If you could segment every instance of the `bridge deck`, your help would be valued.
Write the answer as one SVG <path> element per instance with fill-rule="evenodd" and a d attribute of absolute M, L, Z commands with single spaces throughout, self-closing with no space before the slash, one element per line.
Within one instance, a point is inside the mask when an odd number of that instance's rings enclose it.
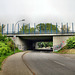
<path fill-rule="evenodd" d="M 9 34 L 6 36 L 11 37 L 13 37 L 15 35 L 18 37 L 25 36 L 75 36 L 75 34 Z"/>

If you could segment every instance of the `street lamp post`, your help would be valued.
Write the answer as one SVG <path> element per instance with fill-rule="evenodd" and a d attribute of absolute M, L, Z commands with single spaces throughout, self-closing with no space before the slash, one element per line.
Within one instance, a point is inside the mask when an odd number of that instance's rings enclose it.
<path fill-rule="evenodd" d="M 25 21 L 25 19 L 24 19 L 17 21 L 15 24 L 14 33 L 14 37 L 13 35 L 14 39 L 14 55 L 15 53 L 15 40 L 16 36 L 15 33 L 16 24 L 22 21 Z"/>

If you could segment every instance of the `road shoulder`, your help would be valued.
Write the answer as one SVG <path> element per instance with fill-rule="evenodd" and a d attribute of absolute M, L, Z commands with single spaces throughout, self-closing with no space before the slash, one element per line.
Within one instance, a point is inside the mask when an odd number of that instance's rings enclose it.
<path fill-rule="evenodd" d="M 75 59 L 75 54 L 59 54 L 65 57 L 72 58 L 70 59 Z"/>
<path fill-rule="evenodd" d="M 17 53 L 13 55 L 8 57 L 4 63 L 2 67 L 2 72 L 1 70 L 0 75 L 32 75 L 32 74 L 23 62 L 22 59 L 22 55 L 26 52 L 19 52 L 21 53 Z"/>

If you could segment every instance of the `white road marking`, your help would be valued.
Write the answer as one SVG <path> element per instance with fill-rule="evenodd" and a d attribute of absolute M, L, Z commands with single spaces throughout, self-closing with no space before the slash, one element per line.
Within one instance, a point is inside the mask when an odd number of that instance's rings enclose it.
<path fill-rule="evenodd" d="M 57 61 L 53 61 L 56 63 L 60 65 L 65 66 L 65 64 L 63 64 Z"/>

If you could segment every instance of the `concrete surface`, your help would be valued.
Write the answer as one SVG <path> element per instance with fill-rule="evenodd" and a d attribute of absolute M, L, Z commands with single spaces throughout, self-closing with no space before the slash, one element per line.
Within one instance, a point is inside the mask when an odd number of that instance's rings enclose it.
<path fill-rule="evenodd" d="M 71 37 L 73 36 L 53 36 L 53 46 L 58 45 L 63 42 L 61 41 L 64 41 L 63 47 L 64 46 L 66 45 L 66 40 L 70 38 Z"/>
<path fill-rule="evenodd" d="M 49 34 L 51 33 L 47 34 L 42 34 L 38 33 L 40 34 L 16 34 L 17 37 L 23 36 L 21 37 L 25 36 L 23 37 L 29 36 L 27 37 L 35 36 L 33 37 L 38 36 L 73 36 L 75 34 L 72 33 L 68 34 L 70 33 L 66 34 Z M 9 34 L 6 36 L 11 37 L 15 34 Z"/>
<path fill-rule="evenodd" d="M 75 54 L 59 54 L 65 57 L 70 58 L 75 60 Z"/>
<path fill-rule="evenodd" d="M 75 59 L 72 59 L 68 57 L 64 56 L 60 54 L 51 53 L 39 52 L 30 52 L 32 53 L 27 53 L 27 54 L 23 56 L 23 59 L 32 70 L 36 75 L 75 75 Z"/>
<path fill-rule="evenodd" d="M 70 37 L 75 35 L 73 34 L 16 34 L 16 38 L 15 43 L 20 50 L 28 50 L 26 49 L 30 50 L 35 49 L 37 47 L 36 43 L 38 42 L 42 42 L 42 41 L 46 42 L 50 42 L 53 41 L 53 46 L 58 45 L 63 41 L 65 42 L 64 45 L 66 45 L 66 40 Z M 15 34 L 8 34 L 7 36 L 12 38 L 13 40 L 13 35 Z"/>
<path fill-rule="evenodd" d="M 20 50 L 26 50 L 27 48 L 27 46 L 26 41 L 18 37 L 15 37 L 15 41 L 14 41 L 13 37 L 9 37 L 15 42 L 16 45 L 19 49 Z"/>
<path fill-rule="evenodd" d="M 26 66 L 23 61 L 21 57 L 24 53 L 25 52 L 19 52 L 21 53 L 17 53 L 8 57 L 5 62 L 2 68 L 3 73 L 2 74 L 3 75 L 32 75 L 32 74 Z M 1 75 L 1 74 L 0 74 L 0 75 Z"/>

